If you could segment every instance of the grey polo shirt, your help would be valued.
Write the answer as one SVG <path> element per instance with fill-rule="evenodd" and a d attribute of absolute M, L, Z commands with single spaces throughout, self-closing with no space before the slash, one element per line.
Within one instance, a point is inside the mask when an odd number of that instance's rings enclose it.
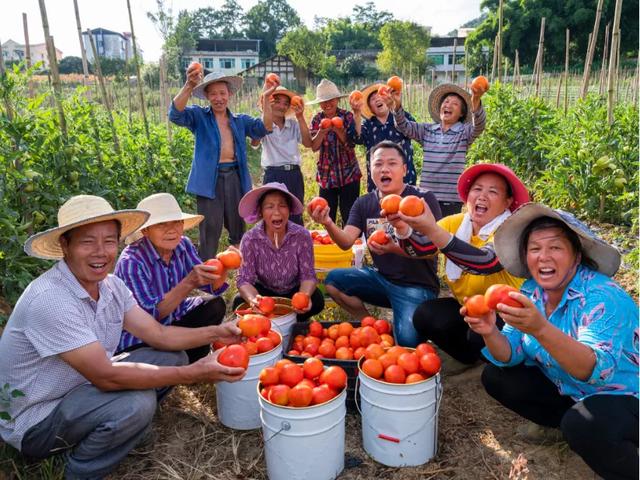
<path fill-rule="evenodd" d="M 99 301 L 94 301 L 76 279 L 64 261 L 60 262 L 29 284 L 19 299 L 0 338 L 0 385 L 9 384 L 11 389 L 19 389 L 25 396 L 12 399 L 9 410 L 12 420 L 0 420 L 0 436 L 8 443 L 19 449 L 25 432 L 48 416 L 60 402 L 65 395 L 78 386 L 89 382 L 58 355 L 95 342 L 102 344 L 109 359 L 113 356 L 122 332 L 124 314 L 136 305 L 135 299 L 122 280 L 111 274 L 99 284 Z"/>
<path fill-rule="evenodd" d="M 262 148 L 261 159 L 261 167 L 281 166 L 289 164 L 300 165 L 301 159 L 298 145 L 302 142 L 300 129 L 297 119 L 289 117 L 285 119 L 284 127 L 281 130 L 274 122 L 272 132 L 261 139 Z"/>

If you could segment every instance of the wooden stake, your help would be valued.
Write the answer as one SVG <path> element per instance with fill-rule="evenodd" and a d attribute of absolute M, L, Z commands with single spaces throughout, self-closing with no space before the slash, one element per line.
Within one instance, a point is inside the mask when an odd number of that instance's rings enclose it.
<path fill-rule="evenodd" d="M 502 46 L 503 16 L 503 0 L 499 1 L 498 17 L 499 15 L 498 26 L 498 33 L 496 39 L 497 57 L 496 55 L 497 73 L 497 80 L 502 82 L 501 70 L 502 58 Z"/>
<path fill-rule="evenodd" d="M 546 18 L 542 17 L 541 23 L 539 43 L 537 58 L 537 63 L 538 69 L 536 77 L 536 88 L 535 92 L 536 96 L 540 96 L 541 81 L 543 69 L 543 62 L 544 42 L 544 38 L 545 24 Z"/>
<path fill-rule="evenodd" d="M 608 59 L 608 54 L 610 34 L 610 23 L 607 23 L 605 30 L 604 46 L 603 50 L 601 67 L 599 79 L 599 95 L 603 95 L 605 91 L 604 87 L 605 83 L 607 69 L 606 68 L 607 63 Z"/>
<path fill-rule="evenodd" d="M 125 51 L 125 72 L 127 84 L 127 89 L 128 111 L 128 120 L 130 126 L 132 123 L 132 95 L 130 81 L 130 65 L 129 46 L 129 42 L 126 42 Z"/>
<path fill-rule="evenodd" d="M 162 98 L 163 98 L 162 107 L 161 113 L 166 123 L 167 127 L 167 132 L 169 143 L 172 139 L 172 130 L 171 123 L 168 117 L 168 108 L 170 101 L 168 95 L 169 95 L 168 82 L 168 76 L 166 58 L 163 53 L 160 58 L 160 75 Z M 411 78 L 409 84 L 412 85 Z"/>
<path fill-rule="evenodd" d="M 492 66 L 490 78 L 491 83 L 493 83 L 495 79 L 496 68 L 497 54 L 497 47 L 498 37 L 496 36 L 494 40 L 494 46 L 493 53 Z"/>
<path fill-rule="evenodd" d="M 600 22 L 603 4 L 604 0 L 598 0 L 597 8 L 593 30 L 591 35 L 584 67 L 583 79 L 581 88 L 580 97 L 584 100 L 588 92 L 589 82 L 589 78 L 595 50 L 595 46 L 597 43 L 599 26 Z"/>
<path fill-rule="evenodd" d="M 28 25 L 27 18 L 27 14 L 22 12 L 23 24 L 23 28 L 25 43 L 25 56 L 26 64 L 27 68 L 30 68 L 32 64 L 31 61 L 31 51 L 29 41 Z"/>
<path fill-rule="evenodd" d="M 563 76 L 562 73 L 559 77 L 558 85 L 556 95 L 556 109 L 558 109 L 560 104 L 560 97 L 561 89 L 563 81 Z"/>
<path fill-rule="evenodd" d="M 564 113 L 566 117 L 568 110 L 568 81 L 569 59 L 570 29 L 566 29 L 565 54 L 565 59 L 564 82 Z"/>
<path fill-rule="evenodd" d="M 49 27 L 46 9 L 45 0 L 38 0 L 41 15 L 44 34 L 47 50 L 49 62 L 49 69 L 51 73 L 52 83 L 54 94 L 54 101 L 57 108 L 61 131 L 64 137 L 67 138 L 67 132 L 66 121 L 61 101 L 62 97 L 62 93 L 57 60 L 54 41 L 49 32 Z"/>
<path fill-rule="evenodd" d="M 520 69 L 519 57 L 519 53 L 517 49 L 515 50 L 514 71 L 514 86 L 522 88 Z"/>
<path fill-rule="evenodd" d="M 607 101 L 607 115 L 608 123 L 612 124 L 614 119 L 613 114 L 615 86 L 617 79 L 617 66 L 616 64 L 618 55 L 617 48 L 619 43 L 618 38 L 620 34 L 620 28 L 619 28 L 622 4 L 622 0 L 616 0 L 614 18 L 614 22 L 612 28 L 612 37 L 609 63 Z"/>
<path fill-rule="evenodd" d="M 86 86 L 88 82 L 89 71 L 88 70 L 88 63 L 86 53 L 83 42 L 81 24 L 77 0 L 73 0 L 76 22 L 78 36 L 82 61 L 83 71 L 83 85 Z"/>
<path fill-rule="evenodd" d="M 142 79 L 138 58 L 136 40 L 130 5 L 130 0 L 127 0 L 127 6 L 131 30 L 131 35 L 133 46 L 133 57 L 136 70 L 137 84 L 138 96 L 139 94 L 140 107 L 142 115 L 145 132 L 148 142 L 150 142 L 150 136 L 149 127 L 147 119 L 146 109 L 143 90 Z"/>

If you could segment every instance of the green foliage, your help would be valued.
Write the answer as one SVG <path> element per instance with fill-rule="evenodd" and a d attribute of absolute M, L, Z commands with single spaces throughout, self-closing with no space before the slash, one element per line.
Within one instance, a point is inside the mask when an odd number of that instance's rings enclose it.
<path fill-rule="evenodd" d="M 377 34 L 385 23 L 392 21 L 394 17 L 392 13 L 386 10 L 378 11 L 373 1 L 368 1 L 366 4 L 354 6 L 351 17 L 354 23 L 363 25 L 368 31 L 373 32 Z"/>
<path fill-rule="evenodd" d="M 383 73 L 390 74 L 401 72 L 408 72 L 419 75 L 424 73 L 427 67 L 426 50 L 429 46 L 430 42 L 429 32 L 425 27 L 409 21 L 392 21 L 385 24 L 380 31 L 380 41 L 384 49 L 378 56 L 377 61 L 378 67 Z"/>
<path fill-rule="evenodd" d="M 215 39 L 216 38 L 242 38 L 244 35 L 240 27 L 245 21 L 245 15 L 241 6 L 234 0 L 225 0 L 224 4 L 218 9 L 210 7 L 200 8 L 191 14 L 193 25 L 193 29 L 199 38 Z"/>
<path fill-rule="evenodd" d="M 268 58 L 272 56 L 276 53 L 276 43 L 288 33 L 301 25 L 301 21 L 296 11 L 288 4 L 286 0 L 261 0 L 248 11 L 245 18 L 246 27 L 244 33 L 247 38 L 257 39 L 261 39 L 261 47 L 260 58 Z"/>
<path fill-rule="evenodd" d="M 118 58 L 113 58 L 99 57 L 100 64 L 101 70 L 103 75 L 108 76 L 122 76 L 126 70 L 126 61 Z M 95 67 L 94 64 L 90 64 L 90 71 L 95 71 Z M 135 66 L 135 63 L 132 65 Z"/>
<path fill-rule="evenodd" d="M 594 95 L 570 108 L 566 117 L 563 111 L 553 108 L 538 98 L 517 99 L 511 87 L 495 84 L 484 99 L 488 114 L 487 129 L 470 148 L 468 162 L 489 161 L 507 164 L 515 171 L 530 189 L 536 201 L 573 212 L 582 217 L 612 223 L 630 225 L 638 216 L 638 107 L 623 103 L 616 107 L 614 124 L 608 126 L 606 104 L 601 98 Z"/>
<path fill-rule="evenodd" d="M 67 56 L 62 59 L 59 63 L 59 73 L 62 74 L 78 73 L 83 74 L 83 69 L 82 60 L 80 57 L 72 56 Z"/>
<path fill-rule="evenodd" d="M 329 55 L 326 39 L 323 33 L 310 30 L 305 26 L 301 26 L 287 33 L 278 44 L 277 49 L 278 54 L 287 56 L 297 65 L 302 68 L 306 69 L 319 76 L 329 76 L 328 73 L 335 65 L 335 57 Z"/>
<path fill-rule="evenodd" d="M 353 22 L 350 18 L 329 19 L 322 30 L 331 50 L 352 50 L 381 49 L 381 44 L 378 37 L 378 31 L 374 29 L 368 28 L 366 24 Z"/>
<path fill-rule="evenodd" d="M 20 397 L 24 397 L 24 393 L 21 391 L 16 389 L 12 389 L 8 383 L 5 383 L 0 390 L 0 419 L 6 420 L 10 420 L 11 416 L 9 413 L 11 402 L 14 399 Z"/>

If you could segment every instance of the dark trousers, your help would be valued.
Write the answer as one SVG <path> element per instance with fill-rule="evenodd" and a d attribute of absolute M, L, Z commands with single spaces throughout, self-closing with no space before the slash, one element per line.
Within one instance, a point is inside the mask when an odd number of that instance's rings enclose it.
<path fill-rule="evenodd" d="M 264 173 L 263 180 L 263 184 L 274 182 L 278 182 L 283 183 L 292 194 L 299 199 L 304 206 L 304 181 L 301 170 L 298 166 L 293 166 L 292 170 L 286 170 L 279 167 L 266 167 Z M 289 219 L 294 222 L 300 225 L 303 225 L 302 214 L 297 215 L 290 215 Z"/>
<path fill-rule="evenodd" d="M 463 204 L 462 202 L 457 202 L 439 201 L 440 209 L 441 209 L 442 217 L 444 217 L 455 214 L 460 213 L 462 208 Z"/>
<path fill-rule="evenodd" d="M 197 328 L 214 325 L 219 325 L 222 321 L 226 312 L 226 305 L 222 297 L 216 297 L 199 305 L 191 310 L 179 320 L 171 324 L 174 326 L 189 328 Z M 210 346 L 209 344 L 186 350 L 190 364 L 206 356 L 210 351 Z M 136 350 L 143 347 L 149 347 L 144 343 L 140 343 L 132 346 L 122 351 L 128 352 Z"/>
<path fill-rule="evenodd" d="M 312 305 L 310 310 L 306 313 L 297 315 L 297 321 L 302 322 L 306 321 L 311 317 L 320 313 L 324 308 L 324 297 L 321 291 L 316 288 L 310 298 Z M 271 296 L 288 298 L 292 298 L 293 295 L 299 291 L 299 286 L 296 287 L 288 292 L 284 293 L 276 292 L 258 283 L 257 282 L 254 286 L 260 295 L 265 296 Z M 233 310 L 235 310 L 238 306 L 244 302 L 244 300 L 238 293 L 233 301 Z"/>
<path fill-rule="evenodd" d="M 356 200 L 359 196 L 360 182 L 358 181 L 347 184 L 341 187 L 327 189 L 320 187 L 319 192 L 319 196 L 327 200 L 330 210 L 330 216 L 334 223 L 336 222 L 338 208 L 340 211 L 343 229 L 347 222 L 351 208 Z"/>
<path fill-rule="evenodd" d="M 427 301 L 418 306 L 413 316 L 413 323 L 416 330 L 424 340 L 430 340 L 452 357 L 465 364 L 472 364 L 481 358 L 481 350 L 484 346 L 484 342 L 481 336 L 472 331 L 459 313 L 461 306 L 454 297 L 445 297 Z M 497 321 L 498 328 L 502 329 L 504 323 L 498 316 Z"/>
<path fill-rule="evenodd" d="M 638 399 L 632 396 L 599 394 L 588 397 L 582 401 L 576 403 L 569 397 L 560 395 L 556 386 L 536 367 L 519 366 L 507 368 L 487 364 L 482 375 L 482 382 L 487 392 L 504 406 L 537 424 L 552 427 L 560 428 L 571 449 L 575 451 L 597 474 L 607 480 L 637 479 L 639 474 L 638 465 Z"/>
<path fill-rule="evenodd" d="M 199 225 L 199 254 L 203 261 L 212 258 L 216 255 L 223 226 L 228 232 L 230 245 L 239 245 L 246 225 L 238 213 L 238 206 L 242 195 L 242 191 L 239 174 L 236 168 L 219 168 L 216 184 L 216 198 L 212 199 L 205 197 L 197 196 L 197 213 L 206 217 Z"/>

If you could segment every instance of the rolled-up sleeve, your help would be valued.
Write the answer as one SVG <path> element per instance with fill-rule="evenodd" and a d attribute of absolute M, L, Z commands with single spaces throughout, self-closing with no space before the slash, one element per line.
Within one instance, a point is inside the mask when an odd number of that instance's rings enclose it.
<path fill-rule="evenodd" d="M 506 337 L 511 347 L 511 356 L 508 362 L 502 362 L 494 358 L 487 347 L 482 348 L 483 355 L 492 363 L 495 365 L 505 367 L 509 367 L 517 365 L 521 363 L 525 360 L 525 353 L 523 347 L 523 343 L 524 333 L 509 325 L 505 325 L 502 331 L 502 335 Z"/>
<path fill-rule="evenodd" d="M 255 118 L 248 115 L 238 115 L 243 122 L 245 131 L 245 135 L 255 140 L 258 140 L 266 136 L 269 132 L 266 128 L 261 118 Z"/>
<path fill-rule="evenodd" d="M 177 125 L 185 127 L 193 131 L 195 127 L 195 114 L 193 106 L 189 106 L 185 107 L 185 109 L 181 111 L 176 108 L 173 101 L 170 106 L 168 116 L 170 121 Z"/>

